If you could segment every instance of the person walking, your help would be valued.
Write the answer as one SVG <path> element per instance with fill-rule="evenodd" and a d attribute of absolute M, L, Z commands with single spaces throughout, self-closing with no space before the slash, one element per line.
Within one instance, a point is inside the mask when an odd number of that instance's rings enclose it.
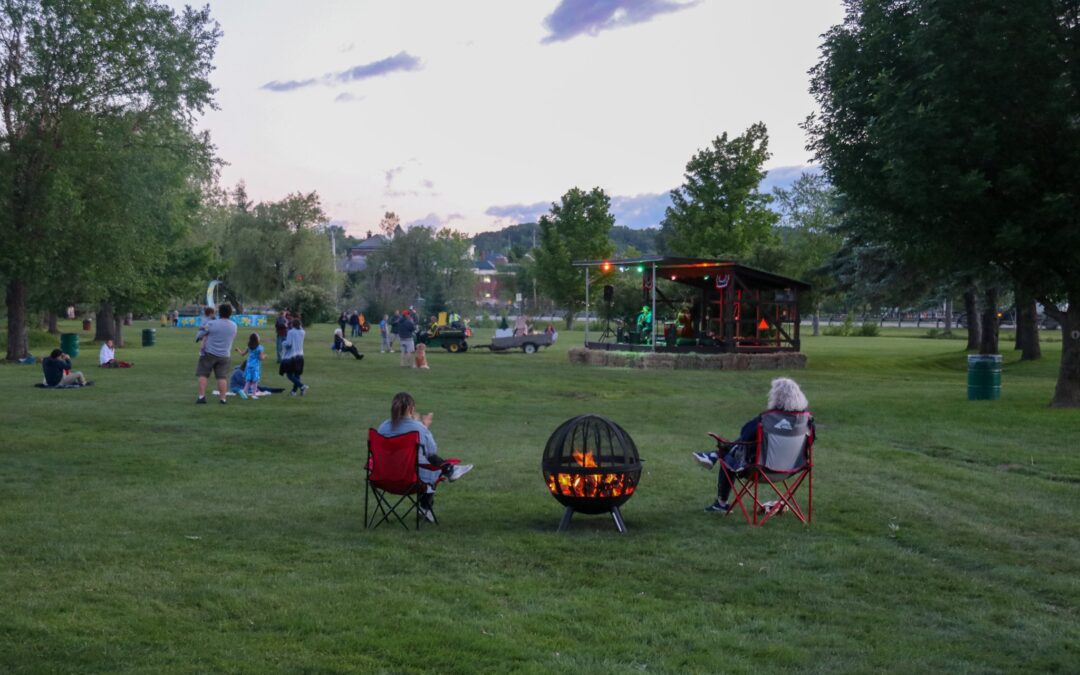
<path fill-rule="evenodd" d="M 230 318 L 232 314 L 232 306 L 226 303 L 219 306 L 218 318 L 203 323 L 196 336 L 197 341 L 204 340 L 196 371 L 198 382 L 198 391 L 197 404 L 206 404 L 205 394 L 209 377 L 212 373 L 217 380 L 220 404 L 226 404 L 227 384 L 231 369 L 231 357 L 233 341 L 237 333 L 237 326 Z"/>
<path fill-rule="evenodd" d="M 391 340 L 398 339 L 397 326 L 401 319 L 402 314 L 400 310 L 395 310 L 395 314 L 390 320 L 390 326 Z M 394 351 L 392 341 L 390 352 Z M 400 342 L 398 346 L 400 347 Z"/>
<path fill-rule="evenodd" d="M 338 320 L 339 328 L 344 332 L 346 325 L 350 324 L 351 318 L 350 314 L 345 310 L 343 310 L 340 315 Z"/>
<path fill-rule="evenodd" d="M 396 332 L 400 345 L 400 366 L 412 368 L 413 362 L 412 354 L 415 350 L 415 339 L 416 325 L 408 313 L 403 313 L 396 326 Z"/>
<path fill-rule="evenodd" d="M 280 369 L 294 386 L 289 396 L 304 395 L 310 387 L 302 382 L 301 378 L 304 368 L 304 353 L 303 349 L 305 336 L 305 332 L 299 319 L 293 317 L 284 344 L 284 356 Z"/>

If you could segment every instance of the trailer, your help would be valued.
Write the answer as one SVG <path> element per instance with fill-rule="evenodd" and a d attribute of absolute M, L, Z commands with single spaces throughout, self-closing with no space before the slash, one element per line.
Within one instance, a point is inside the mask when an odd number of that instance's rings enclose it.
<path fill-rule="evenodd" d="M 493 352 L 503 352 L 518 349 L 527 354 L 532 354 L 542 347 L 548 347 L 554 343 L 553 335 L 543 333 L 514 336 L 508 337 L 493 337 L 491 343 L 486 345 L 472 345 L 472 349 L 488 349 Z"/>

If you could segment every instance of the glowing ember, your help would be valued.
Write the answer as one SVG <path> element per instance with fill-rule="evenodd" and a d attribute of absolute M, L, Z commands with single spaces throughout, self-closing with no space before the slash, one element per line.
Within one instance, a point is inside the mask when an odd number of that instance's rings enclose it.
<path fill-rule="evenodd" d="M 552 473 L 547 475 L 547 482 L 549 490 L 553 494 L 571 497 L 602 498 L 611 498 L 632 495 L 635 488 L 633 479 L 629 474 L 625 473 L 568 474 L 564 473 Z"/>

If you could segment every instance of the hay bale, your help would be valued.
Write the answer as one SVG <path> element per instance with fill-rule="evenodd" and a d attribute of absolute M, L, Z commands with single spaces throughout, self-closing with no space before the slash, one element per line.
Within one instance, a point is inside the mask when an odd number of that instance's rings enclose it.
<path fill-rule="evenodd" d="M 571 364 L 586 364 L 587 362 L 589 349 L 581 347 L 573 347 L 568 350 L 568 357 Z"/>
<path fill-rule="evenodd" d="M 689 353 L 687 354 L 677 354 L 675 360 L 675 369 L 682 370 L 698 370 L 704 367 L 701 355 L 694 353 Z"/>
<path fill-rule="evenodd" d="M 716 370 L 721 370 L 728 369 L 728 354 L 708 354 L 700 356 L 701 366 L 703 369 Z"/>
<path fill-rule="evenodd" d="M 642 358 L 643 363 L 642 367 L 649 369 L 674 369 L 676 359 L 674 355 L 661 353 L 647 353 Z"/>
<path fill-rule="evenodd" d="M 608 352 L 607 366 L 612 367 L 626 367 L 631 366 L 635 356 L 631 353 L 623 352 Z"/>
<path fill-rule="evenodd" d="M 736 370 L 748 370 L 750 367 L 750 355 L 746 354 L 731 354 L 731 369 Z"/>
<path fill-rule="evenodd" d="M 602 367 L 608 365 L 608 352 L 604 350 L 593 350 L 588 350 L 587 361 L 588 365 Z"/>
<path fill-rule="evenodd" d="M 750 358 L 749 368 L 752 370 L 758 370 L 765 369 L 774 370 L 779 367 L 778 354 L 754 354 L 749 356 Z"/>

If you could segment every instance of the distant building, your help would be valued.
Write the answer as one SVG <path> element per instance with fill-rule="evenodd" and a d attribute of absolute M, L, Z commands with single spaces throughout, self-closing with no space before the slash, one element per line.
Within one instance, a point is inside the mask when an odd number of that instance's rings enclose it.
<path fill-rule="evenodd" d="M 372 253 L 380 249 L 388 243 L 388 239 L 381 234 L 377 234 L 362 241 L 357 245 L 349 248 L 345 257 L 340 263 L 339 267 L 342 272 L 357 272 L 366 269 L 367 263 L 367 257 Z"/>
<path fill-rule="evenodd" d="M 514 271 L 503 268 L 502 272 L 498 267 L 507 265 L 507 257 L 499 255 L 475 263 L 473 270 L 476 277 L 474 298 L 478 304 L 491 306 L 502 305 L 514 299 L 511 293 Z"/>

